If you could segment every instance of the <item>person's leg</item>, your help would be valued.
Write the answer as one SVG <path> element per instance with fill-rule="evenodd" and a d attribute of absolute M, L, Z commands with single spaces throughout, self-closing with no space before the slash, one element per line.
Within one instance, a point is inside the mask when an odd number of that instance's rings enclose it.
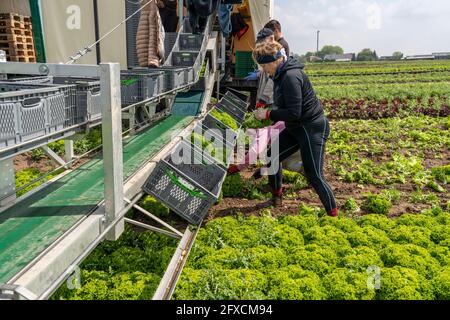
<path fill-rule="evenodd" d="M 269 163 L 266 167 L 270 169 L 269 176 L 269 184 L 272 190 L 274 195 L 281 196 L 282 188 L 282 167 L 281 163 L 300 149 L 297 139 L 286 130 L 285 130 L 280 133 L 278 138 L 273 143 L 274 146 L 278 145 L 278 154 L 273 154 L 273 149 L 271 146 L 268 151 L 268 155 L 271 161 Z"/>
<path fill-rule="evenodd" d="M 323 170 L 326 142 L 330 133 L 329 121 L 324 117 L 323 119 L 307 125 L 299 129 L 299 141 L 303 163 L 306 175 L 309 181 L 317 193 L 328 214 L 333 215 L 337 214 L 336 210 L 337 208 L 335 198 L 332 190 L 325 178 L 323 174 Z"/>
<path fill-rule="evenodd" d="M 170 10 L 170 13 L 168 19 L 168 31 L 166 32 L 177 32 L 178 25 L 179 21 L 178 16 L 176 10 Z"/>

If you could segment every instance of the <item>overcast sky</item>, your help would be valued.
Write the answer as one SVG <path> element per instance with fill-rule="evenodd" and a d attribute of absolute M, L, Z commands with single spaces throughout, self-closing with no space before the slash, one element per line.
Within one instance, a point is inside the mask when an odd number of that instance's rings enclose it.
<path fill-rule="evenodd" d="M 347 52 L 353 52 L 357 53 L 364 48 L 369 48 L 377 50 L 378 55 L 390 55 L 395 51 L 401 51 L 406 54 L 429 54 L 443 51 L 450 52 L 450 0 L 444 0 L 304 0 L 275 0 L 275 18 L 280 20 L 285 37 L 288 41 L 293 52 L 303 54 L 308 51 L 316 51 L 316 32 L 320 29 L 320 47 L 326 44 L 339 45 Z"/>

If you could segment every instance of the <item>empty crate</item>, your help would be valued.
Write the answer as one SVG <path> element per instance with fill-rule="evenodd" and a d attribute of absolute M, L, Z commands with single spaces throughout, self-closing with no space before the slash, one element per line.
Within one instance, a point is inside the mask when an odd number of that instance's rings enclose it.
<path fill-rule="evenodd" d="M 158 70 L 143 68 L 138 68 L 121 72 L 121 87 L 122 105 L 126 106 L 138 103 L 161 94 L 163 90 L 163 73 Z"/>
<path fill-rule="evenodd" d="M 179 66 L 190 67 L 194 66 L 194 65 L 199 54 L 199 52 L 173 52 L 172 55 L 172 62 L 173 66 Z"/>
<path fill-rule="evenodd" d="M 100 81 L 96 79 L 83 78 L 65 77 L 39 76 L 34 77 L 18 78 L 7 80 L 17 83 L 25 84 L 72 85 L 76 85 L 76 97 L 75 99 L 76 103 L 75 120 L 74 124 L 82 123 L 86 121 L 90 121 L 99 119 L 102 111 L 100 89 Z"/>
<path fill-rule="evenodd" d="M 249 97 L 247 97 L 244 95 L 240 93 L 236 93 L 239 94 L 243 97 L 241 98 L 229 91 L 228 90 L 224 96 L 225 100 L 226 99 L 233 102 L 234 104 L 238 106 L 243 110 L 247 111 L 249 106 L 249 102 L 248 101 Z M 247 100 L 242 100 L 245 98 Z"/>
<path fill-rule="evenodd" d="M 177 89 L 184 86 L 188 83 L 189 74 L 187 73 L 189 72 L 187 68 L 172 66 L 163 66 L 165 67 L 158 68 L 158 70 L 163 72 L 164 74 L 164 91 L 169 91 L 173 89 Z"/>
<path fill-rule="evenodd" d="M 167 59 L 173 50 L 178 48 L 177 44 L 178 38 L 178 33 L 174 32 L 166 32 L 165 35 L 164 47 L 165 49 L 165 58 Z"/>
<path fill-rule="evenodd" d="M 202 48 L 204 39 L 204 35 L 200 34 L 190 34 L 186 33 L 184 34 L 180 34 L 179 41 L 179 45 L 180 51 L 200 51 Z"/>
<path fill-rule="evenodd" d="M 210 208 L 215 204 L 219 197 L 221 188 L 226 175 L 226 171 L 218 165 L 214 163 L 214 160 L 205 155 L 188 142 L 182 141 L 169 156 L 159 162 L 144 186 L 144 190 L 149 194 L 160 200 L 171 209 L 190 223 L 195 225 L 199 225 L 207 214 Z"/>
<path fill-rule="evenodd" d="M 88 121 L 96 120 L 101 118 L 102 108 L 101 96 L 100 89 L 100 81 L 96 79 L 79 78 L 65 77 L 53 77 L 53 84 L 71 84 L 76 86 L 76 123 L 82 123 Z"/>
<path fill-rule="evenodd" d="M 0 148 L 16 145 L 29 140 L 47 135 L 73 125 L 75 121 L 75 86 L 53 86 L 13 83 L 8 82 L 0 82 Z"/>
<path fill-rule="evenodd" d="M 242 125 L 245 120 L 246 112 L 240 109 L 230 102 L 225 99 L 222 99 L 216 106 L 217 109 L 227 113 L 237 122 L 239 126 Z"/>

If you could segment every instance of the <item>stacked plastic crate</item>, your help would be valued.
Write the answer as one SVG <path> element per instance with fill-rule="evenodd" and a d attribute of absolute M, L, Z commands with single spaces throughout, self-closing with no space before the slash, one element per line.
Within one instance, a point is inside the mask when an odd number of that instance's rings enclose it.
<path fill-rule="evenodd" d="M 235 75 L 235 77 L 241 79 L 245 78 L 248 74 L 249 73 L 254 71 L 258 69 L 258 65 L 254 62 L 251 51 L 237 51 L 236 54 Z"/>
<path fill-rule="evenodd" d="M 199 225 L 207 214 L 209 210 L 219 199 L 222 186 L 226 176 L 226 170 L 232 159 L 237 142 L 239 130 L 242 126 L 249 104 L 228 91 L 223 98 L 198 124 L 188 136 L 173 149 L 172 153 L 163 160 L 159 162 L 144 186 L 145 191 L 159 200 L 191 224 Z"/>
<path fill-rule="evenodd" d="M 34 43 L 31 17 L 18 15 L 13 13 L 0 13 L 0 49 L 5 51 L 8 61 L 17 62 L 36 62 L 36 53 Z"/>
<path fill-rule="evenodd" d="M 100 119 L 102 110 L 100 88 L 100 80 L 96 79 L 69 77 L 36 76 L 35 76 L 34 77 L 20 78 L 12 78 L 7 81 L 19 84 L 29 84 L 52 85 L 57 86 L 62 85 L 71 88 L 75 85 L 76 94 L 75 95 L 75 105 L 69 117 L 72 121 L 72 125 L 95 121 Z M 73 104 L 72 102 L 67 105 Z"/>
<path fill-rule="evenodd" d="M 76 109 L 75 100 L 76 89 L 75 85 L 63 85 L 59 86 L 39 84 L 31 84 L 8 82 L 0 82 L 0 128 L 2 128 L 0 135 L 0 148 L 10 147 L 38 138 L 44 137 L 53 133 L 57 133 L 74 125 L 76 116 L 75 107 Z"/>

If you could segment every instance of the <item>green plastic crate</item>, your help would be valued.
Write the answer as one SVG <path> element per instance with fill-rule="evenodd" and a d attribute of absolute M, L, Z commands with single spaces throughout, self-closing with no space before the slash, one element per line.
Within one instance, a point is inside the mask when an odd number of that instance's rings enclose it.
<path fill-rule="evenodd" d="M 256 63 L 254 62 L 251 51 L 238 51 L 237 50 L 236 55 L 235 74 L 236 78 L 245 78 L 248 74 L 249 73 L 254 71 L 258 68 Z"/>

